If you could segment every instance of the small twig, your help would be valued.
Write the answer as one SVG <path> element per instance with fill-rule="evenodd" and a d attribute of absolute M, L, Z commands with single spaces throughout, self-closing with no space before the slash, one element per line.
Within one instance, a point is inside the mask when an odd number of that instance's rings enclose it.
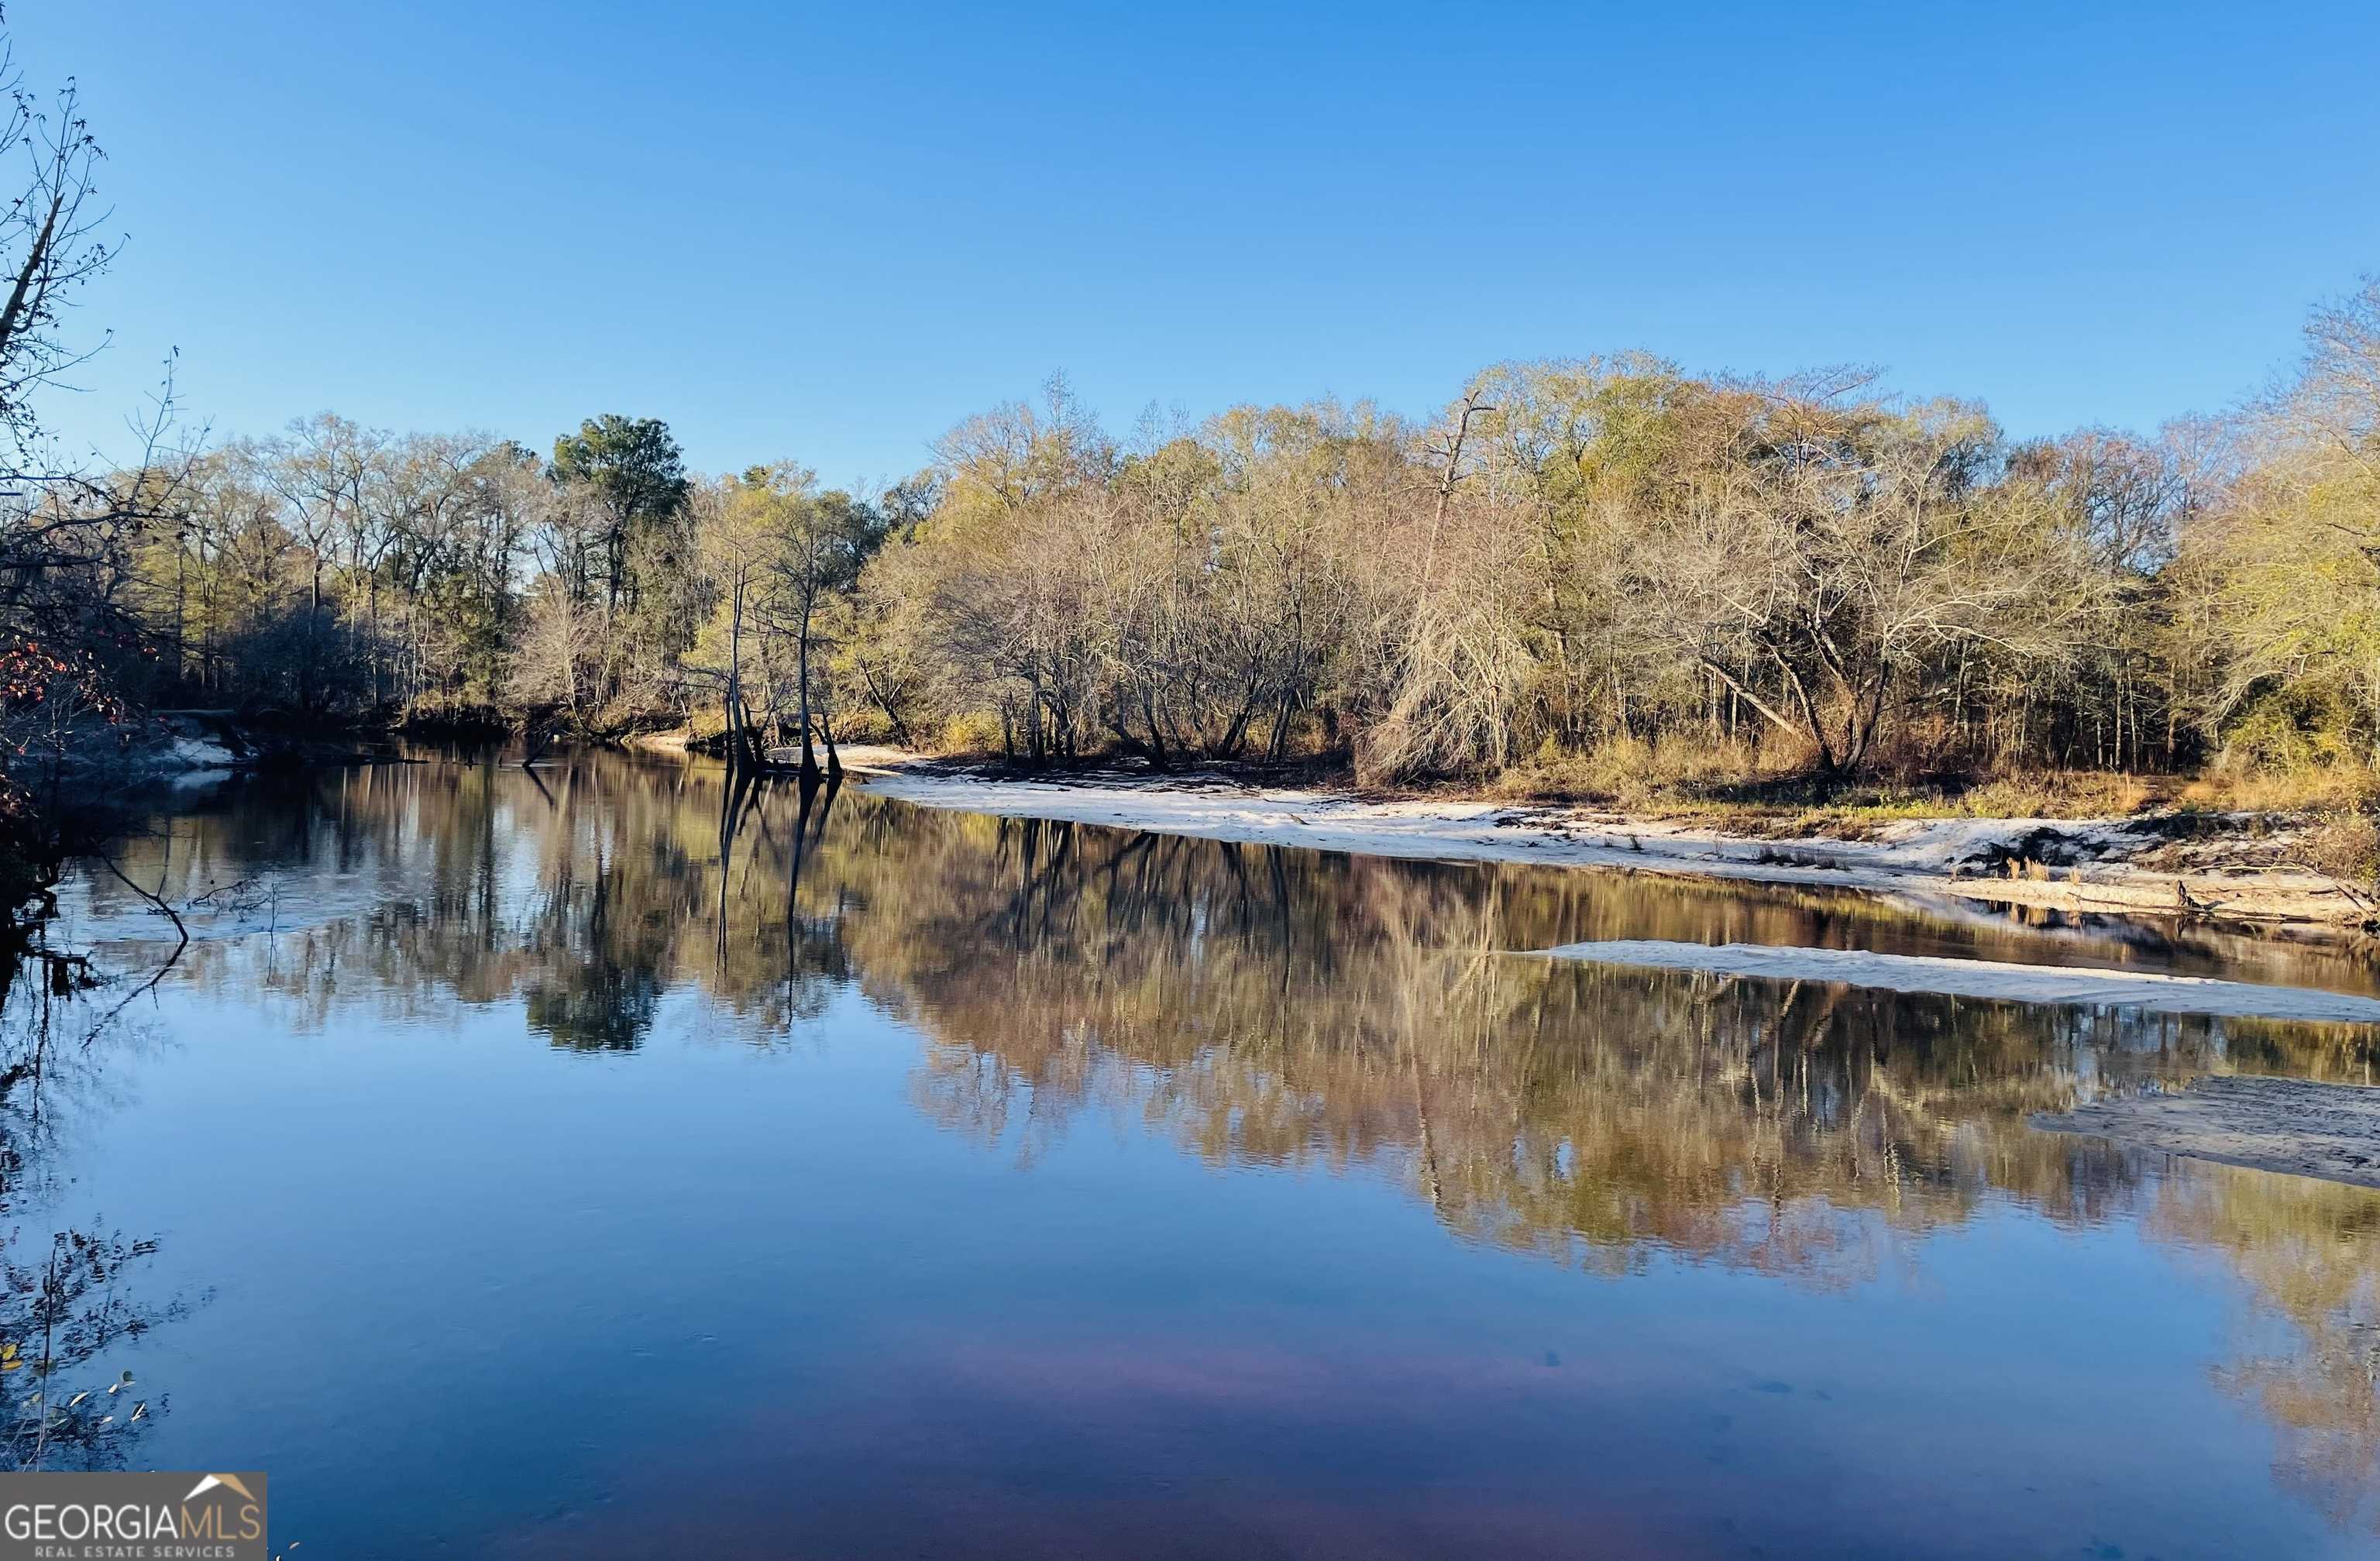
<path fill-rule="evenodd" d="M 227 910 L 237 912 L 252 909 L 262 902 L 262 893 L 251 897 L 248 891 L 258 889 L 262 881 L 259 876 L 249 876 L 189 897 L 185 901 L 185 910 Z"/>
<path fill-rule="evenodd" d="M 174 950 L 150 977 L 103 1015 L 82 1037 L 81 1045 L 87 1048 L 117 1015 L 135 999 L 153 989 L 176 965 L 186 950 L 190 940 L 187 927 L 181 918 L 161 896 L 143 888 L 129 878 L 111 858 L 103 855 L 99 858 L 118 879 L 170 919 L 177 929 L 178 940 Z"/>
<path fill-rule="evenodd" d="M 173 922 L 177 931 L 181 946 L 187 946 L 189 937 L 187 926 L 180 916 L 161 894 L 148 890 L 128 877 L 110 857 L 103 855 L 99 858 L 115 877 Z"/>

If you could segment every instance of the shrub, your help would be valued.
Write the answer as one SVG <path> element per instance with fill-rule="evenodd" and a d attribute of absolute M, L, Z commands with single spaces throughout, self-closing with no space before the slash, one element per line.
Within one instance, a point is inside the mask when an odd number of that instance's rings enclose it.
<path fill-rule="evenodd" d="M 1564 749 L 1548 738 L 1529 759 L 1499 776 L 1493 789 L 1501 795 L 1536 800 L 1592 801 L 1632 811 L 1663 800 L 1688 800 L 1706 795 L 1715 788 L 1762 775 L 1762 756 L 1744 743 L 1677 735 L 1652 741 L 1626 734 L 1605 738 L 1585 752 Z"/>
<path fill-rule="evenodd" d="M 1003 751 L 1002 729 L 997 714 L 984 710 L 973 710 L 952 716 L 945 721 L 934 745 L 938 752 L 953 755 L 979 756 L 998 754 Z"/>
<path fill-rule="evenodd" d="M 2331 691 L 2284 688 L 2262 696 L 2250 704 L 2226 732 L 2221 759 L 2225 768 L 2253 772 L 2295 773 L 2355 762 L 2366 747 L 2357 732 L 2355 714 Z"/>

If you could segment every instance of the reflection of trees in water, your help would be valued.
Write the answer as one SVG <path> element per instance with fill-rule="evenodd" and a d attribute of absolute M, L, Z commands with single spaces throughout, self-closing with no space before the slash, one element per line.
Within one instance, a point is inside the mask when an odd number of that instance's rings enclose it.
<path fill-rule="evenodd" d="M 277 796 L 177 821 L 173 853 L 127 851 L 129 870 L 178 894 L 262 869 L 351 875 L 363 909 L 265 938 L 202 943 L 185 960 L 200 984 L 258 982 L 314 1024 L 347 1002 L 416 1014 L 431 1005 L 516 1000 L 554 1045 L 613 1051 L 640 1043 L 668 990 L 693 986 L 756 1037 L 811 1016 L 850 978 L 932 1037 L 917 1095 L 939 1120 L 985 1136 L 1047 1137 L 1092 1103 L 1148 1117 L 1202 1156 L 1266 1164 L 1374 1162 L 1393 1168 L 1466 1235 L 1624 1265 L 1645 1245 L 1811 1273 L 1840 1233 L 1809 1201 L 1918 1227 L 2004 1193 L 2073 1220 L 2133 1196 L 2124 1160 L 2085 1141 L 2030 1133 L 2021 1119 L 2091 1088 L 2222 1066 L 2359 1076 L 2366 1059 L 2356 1029 L 2112 1015 L 1564 963 L 1503 952 L 1603 937 L 1966 947 L 2021 959 L 2038 947 L 1964 918 L 1930 926 L 1866 899 L 1637 877 L 1381 861 L 919 810 L 851 793 L 807 809 L 792 786 L 731 787 L 721 771 L 580 759 L 542 779 L 492 767 L 408 767 L 319 778 L 300 808 Z"/>
<path fill-rule="evenodd" d="M 583 1051 L 633 1050 L 650 1029 L 661 991 L 650 970 L 625 969 L 599 961 L 583 965 L 584 980 L 554 981 L 540 977 L 529 983 L 525 993 L 527 1019 L 530 1029 L 545 1035 L 554 1046 Z"/>
<path fill-rule="evenodd" d="M 125 852 L 130 869 L 178 898 L 268 868 L 302 883 L 312 874 L 351 882 L 346 901 L 271 935 L 200 941 L 186 957 L 190 982 L 209 989 L 258 989 L 272 995 L 296 1027 L 320 1028 L 338 1008 L 361 1005 L 391 1017 L 448 1016 L 455 1007 L 522 1001 L 531 1028 L 560 1048 L 612 1052 L 641 1045 L 669 989 L 692 985 L 737 1019 L 747 1037 L 764 1038 L 818 1013 L 849 973 L 832 912 L 787 902 L 802 807 L 793 786 L 729 791 L 716 770 L 666 770 L 583 760 L 541 780 L 493 767 L 411 767 L 322 779 L 301 794 L 261 793 L 223 811 L 170 820 L 171 847 L 136 841 Z M 813 798 L 801 849 L 817 852 L 823 827 L 850 802 Z M 284 820 L 250 831 L 251 814 Z M 241 855 L 242 840 L 259 841 L 258 855 Z"/>
<path fill-rule="evenodd" d="M 59 1140 L 59 1119 L 98 1093 L 103 1074 L 93 1047 L 115 1042 L 100 1023 L 115 1008 L 117 995 L 108 983 L 91 988 L 31 979 L 13 955 L 0 955 L 0 1470 L 123 1468 L 142 1431 L 165 1408 L 127 1372 L 102 1369 L 111 1348 L 187 1311 L 186 1303 L 150 1304 L 127 1289 L 124 1276 L 157 1249 L 153 1240 L 68 1228 L 43 1231 L 25 1227 L 26 1204 L 53 1199 L 60 1191 L 49 1168 Z"/>
<path fill-rule="evenodd" d="M 1215 1163 L 1373 1168 L 1402 1180 L 1458 1234 L 1614 1273 L 1665 1254 L 1835 1286 L 1878 1272 L 1917 1234 L 2010 1199 L 2068 1224 L 2144 1209 L 2150 1232 L 2219 1255 L 2283 1336 L 2245 1337 L 2225 1381 L 2284 1432 L 2292 1476 L 2338 1513 L 2369 1498 L 2375 1446 L 2370 1352 L 2380 1201 L 2365 1192 L 2212 1169 L 2155 1179 L 2144 1157 L 2023 1124 L 2082 1093 L 2218 1068 L 2364 1079 L 2369 1038 L 2360 1029 L 2045 1009 L 1568 963 L 1508 953 L 1589 938 L 1643 938 L 1885 947 L 2036 960 L 2044 947 L 2017 926 L 1960 915 L 1931 923 L 1862 898 L 1600 874 L 1378 861 L 914 809 L 848 793 L 806 820 L 793 787 L 731 791 L 720 772 L 580 760 L 538 782 L 516 770 L 418 768 L 322 786 L 259 860 L 238 842 L 265 837 L 242 809 L 177 822 L 189 888 L 258 870 L 337 868 L 370 887 L 361 909 L 261 938 L 194 947 L 187 979 L 267 986 L 313 1023 L 344 1003 L 403 1011 L 516 999 L 556 1046 L 618 1050 L 641 1043 L 667 991 L 698 989 L 723 1030 L 762 1042 L 813 1015 L 850 982 L 927 1035 L 914 1096 L 937 1122 L 1031 1156 L 1088 1110 L 1133 1116 Z M 2255 956 L 2266 974 L 2363 986 L 2327 953 L 2273 947 Z M 2204 969 L 2225 949 L 2160 948 L 2174 967 Z M 2109 962 L 2122 944 L 2072 947 Z"/>
<path fill-rule="evenodd" d="M 2244 1280 L 2254 1303 L 2235 1322 L 2235 1361 L 2216 1373 L 2225 1387 L 2255 1408 L 2278 1434 L 2277 1475 L 2343 1525 L 2359 1522 L 2380 1530 L 2380 1269 L 2373 1256 L 2380 1242 L 2380 1199 L 2361 1188 L 2208 1166 L 2197 1175 L 2163 1182 L 2149 1216 L 2149 1228 Z"/>
<path fill-rule="evenodd" d="M 1858 1210 L 1910 1228 L 1962 1216 L 1993 1192 L 2020 1195 L 2060 1218 L 2091 1218 L 2132 1180 L 2122 1156 L 2022 1128 L 2025 1113 L 2067 1103 L 2082 1080 L 2204 1065 L 2217 1059 L 2223 1037 L 2210 1023 L 1906 998 L 1816 985 L 1789 986 L 1533 959 L 1492 951 L 1556 940 L 1579 914 L 1548 914 L 1536 884 L 1517 904 L 1479 873 L 1014 823 L 966 846 L 936 839 L 930 861 L 874 861 L 866 870 L 936 885 L 936 907 L 921 915 L 854 918 L 847 933 L 870 989 L 910 1010 L 937 1040 L 919 1078 L 920 1101 L 940 1120 L 997 1138 L 1022 1119 L 1028 1144 L 1091 1105 L 1145 1115 L 1199 1154 L 1225 1162 L 1389 1166 L 1464 1235 L 1618 1268 L 1659 1250 L 1832 1280 L 1867 1270 L 1874 1244 L 1839 1216 Z M 1666 932 L 1691 934 L 1697 907 L 1687 898 Z"/>

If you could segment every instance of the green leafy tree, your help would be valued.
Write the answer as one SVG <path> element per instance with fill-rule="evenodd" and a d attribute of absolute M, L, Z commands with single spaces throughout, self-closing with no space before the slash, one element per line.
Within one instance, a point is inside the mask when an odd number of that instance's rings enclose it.
<path fill-rule="evenodd" d="M 565 434 L 555 442 L 551 473 L 557 483 L 584 487 L 598 504 L 601 517 L 601 555 L 607 611 L 615 614 L 635 587 L 629 570 L 632 547 L 641 535 L 666 523 L 681 510 L 689 490 L 682 452 L 664 421 L 606 414 L 586 420 L 576 433 Z"/>

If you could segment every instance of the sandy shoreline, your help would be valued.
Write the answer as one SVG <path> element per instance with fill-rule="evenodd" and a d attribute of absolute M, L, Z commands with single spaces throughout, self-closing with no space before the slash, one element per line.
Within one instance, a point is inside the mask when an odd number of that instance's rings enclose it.
<path fill-rule="evenodd" d="M 2304 926 L 2339 926 L 2352 909 L 2329 883 L 2308 874 L 2214 865 L 2152 868 L 2139 860 L 2155 853 L 2172 855 L 2173 840 L 2137 820 L 1971 819 L 1909 820 L 1882 825 L 1870 839 L 1764 839 L 1661 820 L 1636 819 L 1576 808 L 1435 798 L 1375 802 L 1327 792 L 1256 786 L 1212 776 L 1148 778 L 1099 774 L 1057 780 L 1007 779 L 921 761 L 894 748 L 846 748 L 844 760 L 870 793 L 930 806 L 1092 823 L 1228 841 L 1420 859 L 1515 862 L 1652 871 L 1767 883 L 1878 889 L 1913 897 L 2143 914 L 2173 914 L 2187 903 L 2194 914 Z M 2009 875 L 2010 860 L 2041 865 Z"/>

